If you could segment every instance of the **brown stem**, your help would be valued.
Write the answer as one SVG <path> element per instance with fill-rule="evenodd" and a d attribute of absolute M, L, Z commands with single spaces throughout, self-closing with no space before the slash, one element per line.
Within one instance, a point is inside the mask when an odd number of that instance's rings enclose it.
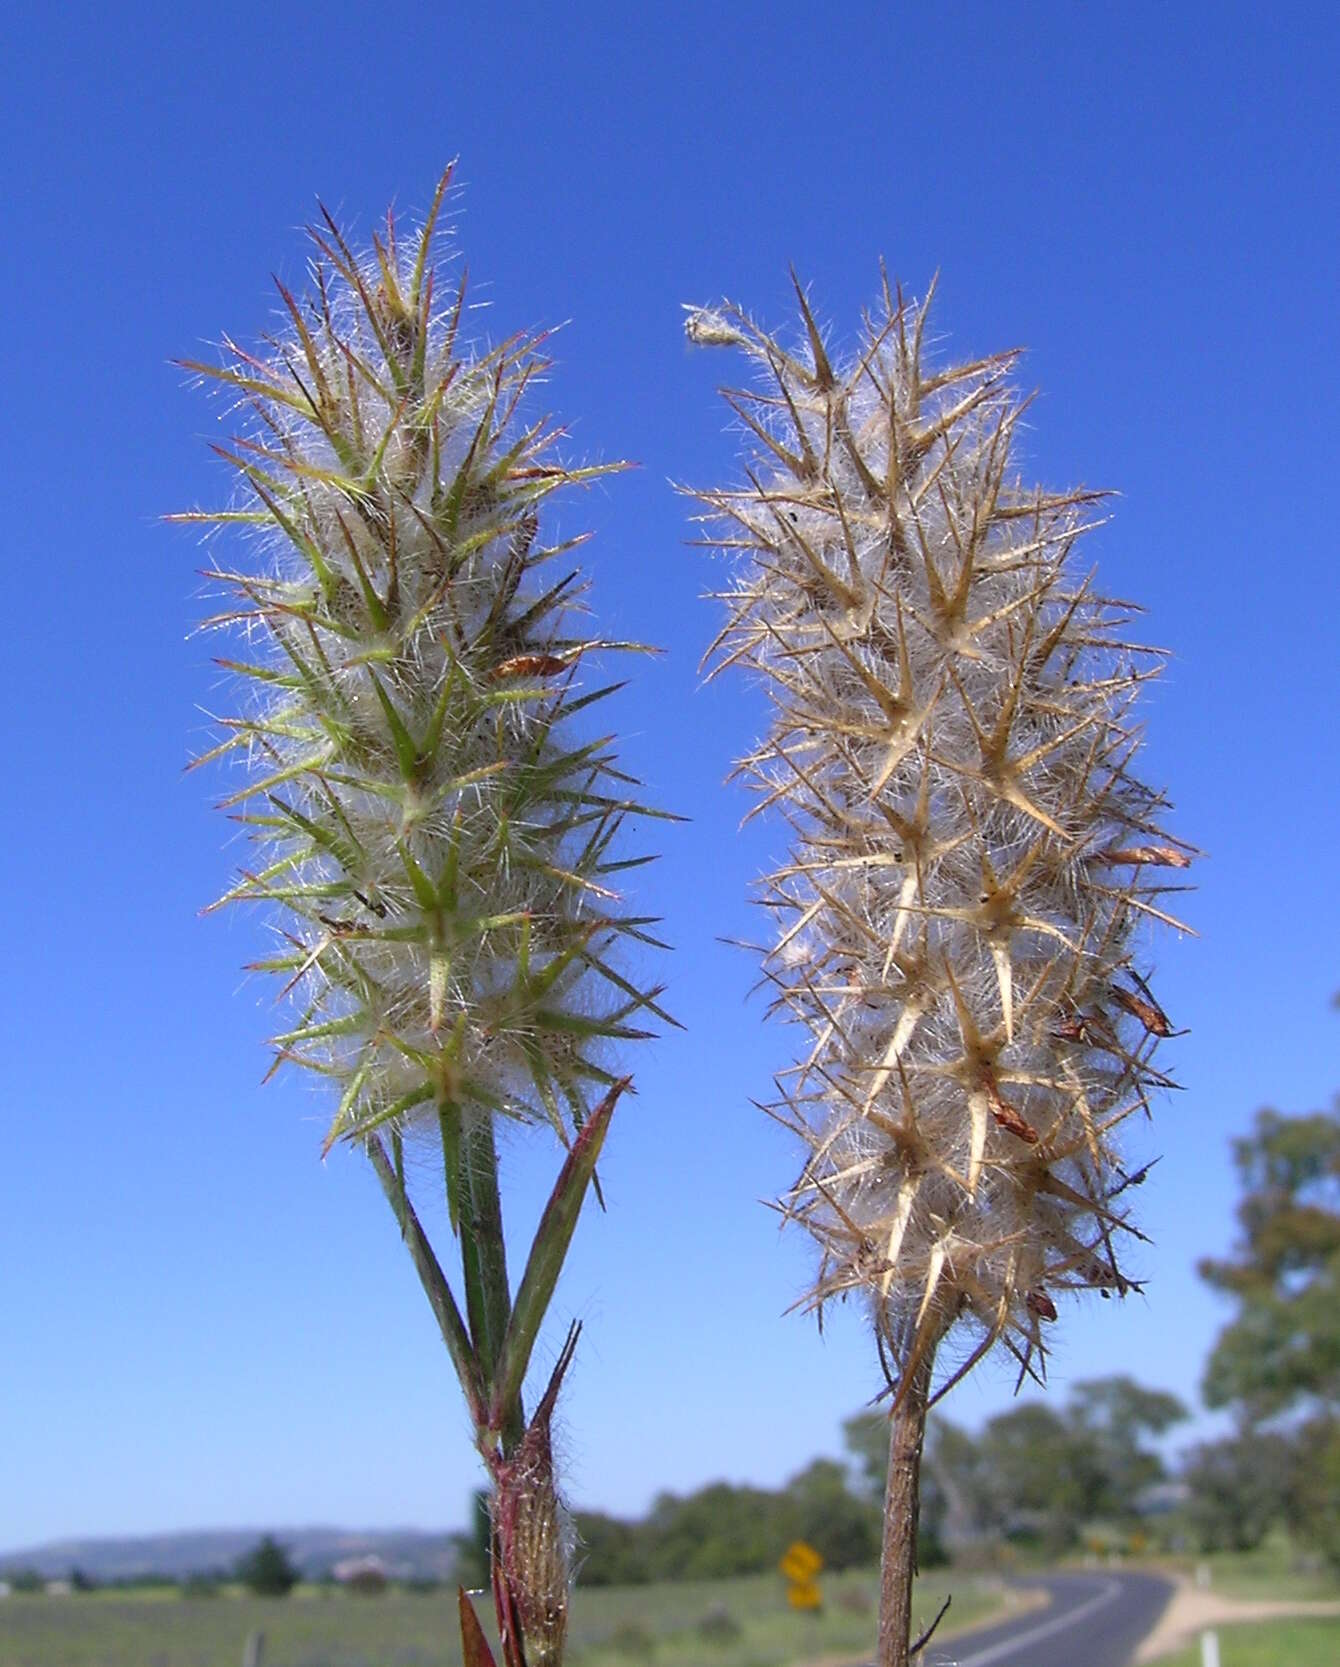
<path fill-rule="evenodd" d="M 927 1348 L 891 1417 L 889 1461 L 884 1511 L 877 1667 L 908 1667 L 910 1654 L 912 1587 L 917 1568 L 917 1543 L 919 1504 L 919 1474 L 934 1351 Z"/>

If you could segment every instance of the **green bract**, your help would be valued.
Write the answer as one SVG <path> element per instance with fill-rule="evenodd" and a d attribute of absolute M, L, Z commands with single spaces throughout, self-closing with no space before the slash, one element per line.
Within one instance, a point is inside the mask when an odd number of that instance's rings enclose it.
<path fill-rule="evenodd" d="M 293 333 L 256 357 L 231 344 L 225 367 L 189 366 L 238 392 L 255 420 L 231 448 L 219 447 L 256 507 L 188 518 L 254 526 L 269 559 L 255 571 L 212 571 L 237 600 L 211 623 L 240 632 L 251 656 L 222 661 L 252 692 L 211 757 L 243 754 L 249 778 L 231 797 L 260 852 L 225 899 L 278 904 L 285 947 L 257 966 L 280 973 L 303 1000 L 300 1021 L 275 1039 L 279 1057 L 333 1077 L 339 1094 L 326 1145 L 477 1110 L 527 1121 L 547 1118 L 566 1142 L 613 1077 L 598 1055 L 601 1042 L 645 1036 L 635 1023 L 659 992 L 640 989 L 614 964 L 620 938 L 646 939 L 648 923 L 622 910 L 613 878 L 636 862 L 610 854 L 622 818 L 638 806 L 604 736 L 572 735 L 568 719 L 619 685 L 579 688 L 579 670 L 589 650 L 638 646 L 596 641 L 573 630 L 572 605 L 585 587 L 561 561 L 581 539 L 545 543 L 538 514 L 549 496 L 620 465 L 570 470 L 554 458 L 555 427 L 519 415 L 527 385 L 546 367 L 535 339 L 517 336 L 476 357 L 460 341 L 465 285 L 438 307 L 429 256 L 445 178 L 422 235 L 405 254 L 390 221 L 371 262 L 360 262 L 331 219 L 311 233 L 319 255 L 312 298 L 300 303 L 280 286 Z"/>

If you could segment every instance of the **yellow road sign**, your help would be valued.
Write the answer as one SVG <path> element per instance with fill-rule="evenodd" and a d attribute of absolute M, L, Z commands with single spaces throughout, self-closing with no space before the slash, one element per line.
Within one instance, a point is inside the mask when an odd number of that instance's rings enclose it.
<path fill-rule="evenodd" d="M 811 1583 L 823 1566 L 824 1559 L 812 1546 L 802 1541 L 796 1541 L 789 1546 L 779 1563 L 779 1570 L 787 1580 L 799 1585 Z"/>
<path fill-rule="evenodd" d="M 779 1568 L 787 1583 L 787 1600 L 793 1609 L 818 1612 L 822 1607 L 822 1594 L 816 1578 L 824 1563 L 822 1556 L 806 1542 L 796 1541 L 790 1545 L 780 1561 Z"/>

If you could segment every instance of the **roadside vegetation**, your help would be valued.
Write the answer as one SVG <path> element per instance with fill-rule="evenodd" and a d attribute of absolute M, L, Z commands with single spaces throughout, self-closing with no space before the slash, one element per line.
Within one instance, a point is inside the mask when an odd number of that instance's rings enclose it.
<path fill-rule="evenodd" d="M 1275 1528 L 1254 1549 L 1247 1552 L 1214 1552 L 1194 1555 L 1186 1554 L 1159 1560 L 1171 1571 L 1193 1578 L 1199 1565 L 1208 1566 L 1211 1590 L 1223 1596 L 1243 1601 L 1308 1602 L 1340 1599 L 1340 1572 L 1316 1555 L 1314 1551 L 1290 1538 L 1282 1528 Z"/>
<path fill-rule="evenodd" d="M 1218 1630 L 1221 1667 L 1333 1667 L 1340 1658 L 1340 1619 L 1300 1619 L 1236 1625 Z M 1199 1644 L 1160 1659 L 1155 1667 L 1201 1667 L 1201 1650 Z"/>
<path fill-rule="evenodd" d="M 286 1602 L 233 1594 L 202 1602 L 166 1601 L 151 1593 L 104 1592 L 93 1597 L 12 1597 L 0 1605 L 0 1667 L 237 1667 L 250 1632 L 265 1633 L 264 1667 L 461 1667 L 454 1592 L 415 1593 L 396 1588 L 371 1598 L 304 1584 Z M 586 1592 L 575 1607 L 568 1659 L 576 1667 L 621 1667 L 642 1661 L 660 1667 L 781 1667 L 869 1648 L 879 1576 L 870 1568 L 821 1579 L 826 1603 L 820 1615 L 791 1611 L 779 1575 L 603 1588 Z M 927 1625 L 950 1592 L 954 1600 L 938 1637 L 991 1616 L 1011 1601 L 998 1578 L 937 1570 L 918 1583 L 914 1611 Z"/>

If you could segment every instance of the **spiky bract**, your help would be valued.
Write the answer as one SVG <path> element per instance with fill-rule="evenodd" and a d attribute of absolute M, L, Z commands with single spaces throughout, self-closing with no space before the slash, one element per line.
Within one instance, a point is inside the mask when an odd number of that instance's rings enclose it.
<path fill-rule="evenodd" d="M 328 1140 L 365 1141 L 384 1125 L 395 1140 L 418 1117 L 442 1127 L 453 1207 L 461 1112 L 551 1121 L 565 1142 L 586 1117 L 590 1092 L 613 1081 L 598 1053 L 606 1039 L 643 1036 L 629 1021 L 656 1001 L 615 965 L 619 940 L 645 937 L 645 923 L 621 910 L 611 876 L 633 863 L 610 852 L 631 800 L 606 738 L 575 737 L 568 720 L 611 689 L 578 690 L 577 672 L 587 650 L 634 646 L 596 642 L 571 630 L 580 577 L 557 563 L 581 539 L 545 543 L 540 516 L 552 494 L 604 472 L 564 467 L 553 450 L 562 431 L 518 414 L 529 383 L 546 367 L 536 340 L 518 336 L 476 356 L 463 342 L 464 279 L 442 306 L 434 289 L 434 231 L 449 175 L 419 236 L 402 249 L 391 217 L 369 258 L 356 255 L 330 216 L 313 232 L 312 293 L 299 303 L 280 285 L 290 329 L 256 356 L 229 344 L 225 367 L 190 366 L 240 395 L 253 420 L 225 456 L 251 501 L 241 509 L 178 518 L 248 525 L 261 535 L 265 559 L 253 570 L 211 572 L 237 599 L 212 623 L 242 632 L 251 657 L 223 661 L 255 694 L 214 753 L 243 752 L 250 778 L 230 799 L 262 853 L 227 897 L 278 905 L 285 947 L 262 964 L 302 993 L 301 1021 L 275 1039 L 279 1057 L 333 1077 L 340 1098 Z"/>
<path fill-rule="evenodd" d="M 1030 490 L 1017 480 L 1012 452 L 1022 406 L 1006 380 L 1015 354 L 948 366 L 930 364 L 925 348 L 927 304 L 909 305 L 888 283 L 851 362 L 834 366 L 799 285 L 804 344 L 792 352 L 733 307 L 690 311 L 690 339 L 741 348 L 761 375 L 763 391 L 724 394 L 757 443 L 745 487 L 699 493 L 727 551 L 741 554 L 714 663 L 743 665 L 761 676 L 774 713 L 766 736 L 739 769 L 792 829 L 790 859 L 764 882 L 761 900 L 779 923 L 763 964 L 780 1010 L 809 1031 L 808 1047 L 770 1107 L 808 1147 L 803 1173 L 781 1207 L 815 1236 L 821 1251 L 811 1306 L 856 1289 L 870 1295 L 890 1378 L 901 1389 L 956 1319 L 977 1329 L 969 1364 L 998 1339 L 1028 1368 L 1044 1354 L 1040 1323 L 1055 1318 L 1052 1293 L 1068 1287 L 1126 1291 L 1116 1252 L 1126 1221 L 1112 1135 L 1162 1078 L 1149 1055 L 1169 1025 L 1132 964 L 1136 922 L 1166 919 L 1152 871 L 1186 866 L 1187 852 L 1155 825 L 1163 801 L 1132 775 L 1131 701 L 1158 661 L 1121 639 L 1130 607 L 1102 599 L 1075 566 L 1094 493 Z"/>

